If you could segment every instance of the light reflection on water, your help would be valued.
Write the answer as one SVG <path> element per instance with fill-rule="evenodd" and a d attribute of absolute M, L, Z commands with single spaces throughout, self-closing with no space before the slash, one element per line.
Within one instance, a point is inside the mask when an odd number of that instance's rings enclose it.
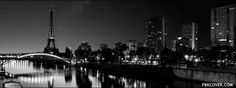
<path fill-rule="evenodd" d="M 162 87 L 169 88 L 167 87 L 176 88 L 180 88 L 189 87 L 196 88 L 200 85 L 194 83 L 190 83 L 182 81 L 177 81 L 173 83 L 165 84 L 164 84 L 157 82 L 153 82 L 145 80 L 140 80 L 122 77 L 120 77 L 106 73 L 103 73 L 98 70 L 86 69 L 87 68 L 77 67 L 77 68 L 65 66 L 66 65 L 53 65 L 48 63 L 42 62 L 37 62 L 25 60 L 16 60 L 11 62 L 4 65 L 5 69 L 6 72 L 14 74 L 14 76 L 10 78 L 0 79 L 1 83 L 6 82 L 4 81 L 12 80 L 19 81 L 23 87 L 71 87 L 88 88 L 95 87 L 110 88 L 114 87 L 115 88 L 123 88 L 132 87 L 130 88 L 136 87 L 140 88 L 141 86 L 142 88 L 149 87 L 147 88 L 153 87 L 153 88 L 158 87 Z M 180 86 L 177 84 L 181 84 L 181 83 L 185 85 Z"/>

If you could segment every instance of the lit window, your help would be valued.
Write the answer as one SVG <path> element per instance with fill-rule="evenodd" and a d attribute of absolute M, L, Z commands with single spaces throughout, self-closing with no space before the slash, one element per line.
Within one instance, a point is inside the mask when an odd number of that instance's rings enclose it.
<path fill-rule="evenodd" d="M 216 25 L 219 25 L 219 23 L 216 23 Z"/>
<path fill-rule="evenodd" d="M 229 10 L 234 10 L 236 8 L 231 7 L 233 8 L 229 8 Z"/>
<path fill-rule="evenodd" d="M 211 29 L 215 29 L 215 27 L 211 27 Z"/>
<path fill-rule="evenodd" d="M 219 39 L 219 41 L 226 41 L 226 39 Z"/>
<path fill-rule="evenodd" d="M 182 38 L 183 37 L 178 37 L 178 40 L 181 40 Z"/>
<path fill-rule="evenodd" d="M 232 42 L 232 40 L 229 40 L 229 42 Z"/>

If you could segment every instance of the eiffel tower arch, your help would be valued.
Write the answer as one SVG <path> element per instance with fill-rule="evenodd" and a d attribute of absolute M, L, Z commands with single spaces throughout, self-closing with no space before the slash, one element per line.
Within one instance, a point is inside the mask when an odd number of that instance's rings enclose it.
<path fill-rule="evenodd" d="M 44 49 L 43 53 L 44 51 L 44 53 L 48 53 L 56 55 L 59 55 L 59 51 L 57 47 L 56 49 L 55 42 L 54 28 L 53 21 L 53 16 L 54 10 L 51 6 L 50 11 L 50 28 L 48 36 L 47 45 Z"/>

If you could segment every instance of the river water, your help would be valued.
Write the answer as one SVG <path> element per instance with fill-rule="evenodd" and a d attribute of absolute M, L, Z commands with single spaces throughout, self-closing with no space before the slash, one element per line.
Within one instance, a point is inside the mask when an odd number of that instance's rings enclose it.
<path fill-rule="evenodd" d="M 60 65 L 50 64 L 43 62 L 37 62 L 25 60 L 14 60 L 10 62 L 5 64 L 4 63 L 2 70 L 8 73 L 8 77 L 7 75 L 0 75 L 2 76 L 0 80 L 1 82 L 1 88 L 4 83 L 5 83 L 9 81 L 13 81 L 17 82 L 23 87 L 46 87 L 50 88 L 57 87 L 68 87 L 89 88 L 97 87 L 108 88 L 132 88 L 136 87 L 141 88 L 139 87 L 146 88 L 197 88 L 201 87 L 201 83 L 192 82 L 180 80 L 174 80 L 168 83 L 164 83 L 159 80 L 158 81 L 145 79 L 139 80 L 141 79 L 123 77 L 121 76 L 112 75 L 108 73 L 104 73 L 98 70 L 92 69 L 88 69 L 80 67 L 71 67 L 64 65 Z M 9 73 L 11 77 L 9 77 Z"/>

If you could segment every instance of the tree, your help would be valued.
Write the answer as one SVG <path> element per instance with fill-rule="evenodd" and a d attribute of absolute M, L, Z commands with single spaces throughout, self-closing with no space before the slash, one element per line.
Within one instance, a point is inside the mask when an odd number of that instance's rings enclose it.
<path fill-rule="evenodd" d="M 172 51 L 171 55 L 172 53 L 171 58 L 173 63 L 178 63 L 185 60 L 182 59 L 184 59 L 184 55 L 181 53 L 174 51 Z"/>
<path fill-rule="evenodd" d="M 211 46 L 210 54 L 211 52 L 211 56 L 210 59 L 212 63 L 213 61 L 215 65 L 217 62 L 217 60 L 219 60 L 223 62 L 223 64 L 222 62 L 223 66 L 227 66 L 225 65 L 229 62 L 227 61 L 233 61 L 233 55 L 232 57 L 233 53 L 232 55 L 233 49 L 233 47 L 225 45 L 220 45 L 212 47 Z M 214 65 L 213 66 L 214 68 Z"/>
<path fill-rule="evenodd" d="M 139 58 L 145 60 L 149 57 L 150 53 L 150 49 L 147 47 L 139 47 L 137 50 L 137 54 Z"/>
<path fill-rule="evenodd" d="M 105 59 L 102 61 L 106 62 L 104 63 L 113 62 L 112 53 L 112 49 L 108 48 L 104 48 L 101 50 L 101 54 L 102 56 L 101 57 Z"/>
<path fill-rule="evenodd" d="M 130 57 L 129 60 L 130 60 L 136 56 L 136 51 L 134 50 L 130 50 L 129 53 Z"/>
<path fill-rule="evenodd" d="M 88 42 L 82 42 L 79 46 L 78 48 L 77 46 L 77 49 L 75 51 L 76 60 L 83 60 L 84 62 L 86 58 L 89 58 L 89 56 L 92 51 L 91 47 Z M 76 61 L 76 62 L 77 62 L 78 61 Z"/>
<path fill-rule="evenodd" d="M 71 47 L 66 47 L 65 52 L 65 58 L 67 58 L 71 59 L 73 55 Z"/>
<path fill-rule="evenodd" d="M 173 52 L 169 49 L 166 47 L 161 51 L 160 57 L 161 55 L 161 64 L 162 66 L 169 65 L 175 63 L 173 62 L 174 60 L 172 59 L 176 59 L 171 57 L 173 54 L 172 55 Z"/>
<path fill-rule="evenodd" d="M 114 45 L 116 46 L 113 50 L 116 61 L 120 62 L 122 57 L 123 59 L 125 55 L 124 56 L 124 52 L 127 48 L 128 50 L 128 46 L 124 43 L 119 42 Z"/>
<path fill-rule="evenodd" d="M 89 56 L 88 61 L 91 62 L 96 62 L 97 51 L 96 53 L 96 51 L 92 51 Z"/>

